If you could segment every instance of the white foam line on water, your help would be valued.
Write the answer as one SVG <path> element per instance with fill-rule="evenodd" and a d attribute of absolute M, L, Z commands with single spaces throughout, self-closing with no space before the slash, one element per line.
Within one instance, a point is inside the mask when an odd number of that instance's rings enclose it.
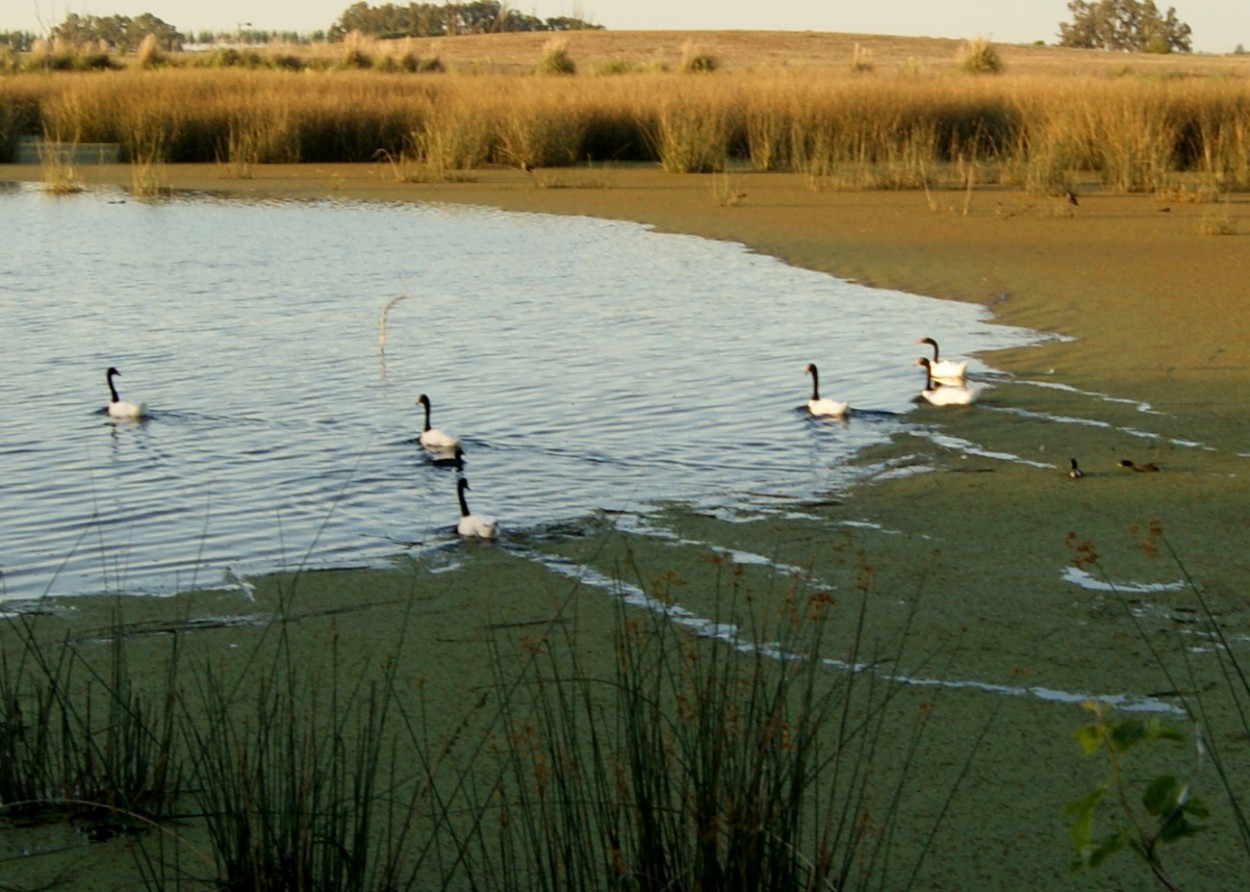
<path fill-rule="evenodd" d="M 737 625 L 709 620 L 677 604 L 663 602 L 648 595 L 641 588 L 606 575 L 566 558 L 510 547 L 510 553 L 541 564 L 550 571 L 569 579 L 607 591 L 629 605 L 660 615 L 699 636 L 723 641 L 742 653 L 759 653 L 778 660 L 801 660 L 803 655 L 787 651 L 777 642 L 756 643 L 743 638 Z M 1156 698 L 1130 694 L 1098 695 L 1065 691 L 1038 686 L 1017 687 L 986 682 L 886 674 L 880 676 L 886 680 L 911 686 L 971 690 L 1011 697 L 1030 696 L 1045 702 L 1073 704 L 1094 700 L 1131 712 L 1184 714 L 1181 708 Z M 853 663 L 831 658 L 822 658 L 822 664 L 834 669 L 849 672 L 880 671 L 876 663 Z"/>
<path fill-rule="evenodd" d="M 1090 590 L 1136 594 L 1183 590 L 1188 584 L 1183 580 L 1166 583 L 1111 582 L 1097 578 L 1082 568 L 1074 566 L 1066 566 L 1062 574 L 1063 581 Z"/>
<path fill-rule="evenodd" d="M 670 544 L 706 548 L 716 554 L 728 557 L 736 563 L 748 566 L 767 566 L 786 576 L 802 575 L 826 589 L 835 587 L 812 577 L 808 571 L 796 565 L 776 561 L 759 554 L 689 539 L 677 535 L 674 531 L 657 527 L 649 523 L 647 517 L 637 516 L 636 523 L 630 523 L 623 517 L 618 520 L 616 527 L 623 531 L 664 541 Z"/>
<path fill-rule="evenodd" d="M 910 432 L 914 435 L 931 441 L 936 445 L 973 455 L 1021 464 L 1034 467 L 1052 469 L 1058 467 L 1051 463 L 1029 460 L 1010 453 L 990 451 L 970 441 L 939 433 L 935 431 L 924 429 Z"/>
<path fill-rule="evenodd" d="M 1070 393 L 1094 398 L 1102 401 L 1132 405 L 1141 413 L 1160 415 L 1166 414 L 1156 410 L 1147 402 L 1126 398 L 1114 397 L 1105 393 L 1086 391 L 1069 385 L 1056 382 L 1046 382 L 1027 379 L 1013 379 L 1013 383 L 1058 390 Z"/>
<path fill-rule="evenodd" d="M 1056 415 L 1013 407 L 984 406 L 985 410 L 1005 413 L 1028 419 L 1059 423 L 1083 425 L 1103 429 L 1111 430 L 1131 436 L 1149 440 L 1160 440 L 1174 445 L 1216 451 L 1212 448 L 1198 441 L 1164 437 L 1158 434 L 1131 428 L 1119 427 L 1100 420 Z"/>

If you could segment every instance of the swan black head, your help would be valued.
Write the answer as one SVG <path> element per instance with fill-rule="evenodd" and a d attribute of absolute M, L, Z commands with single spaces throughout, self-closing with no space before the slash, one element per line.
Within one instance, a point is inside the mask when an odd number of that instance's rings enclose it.
<path fill-rule="evenodd" d="M 458 444 L 450 455 L 437 455 L 432 457 L 431 460 L 434 465 L 440 467 L 452 467 L 458 470 L 463 470 L 465 453 Z"/>
<path fill-rule="evenodd" d="M 810 362 L 805 366 L 804 373 L 812 376 L 813 382 L 813 386 L 812 399 L 815 400 L 819 399 L 818 388 L 818 370 L 815 364 Z"/>
<path fill-rule="evenodd" d="M 424 411 L 424 430 L 430 430 L 430 416 L 431 410 L 429 398 L 426 394 L 422 393 L 418 398 L 417 403 L 423 407 Z"/>
<path fill-rule="evenodd" d="M 933 361 L 937 362 L 939 358 L 939 345 L 934 338 L 926 336 L 917 340 L 916 343 L 929 345 L 933 347 L 934 354 Z"/>
<path fill-rule="evenodd" d="M 915 360 L 915 365 L 924 367 L 926 375 L 926 390 L 930 390 L 935 389 L 935 383 L 932 377 L 932 363 L 928 358 L 920 357 Z"/>
<path fill-rule="evenodd" d="M 1070 458 L 1070 467 L 1069 476 L 1075 479 L 1085 476 L 1084 475 L 1083 471 L 1081 471 L 1075 458 Z"/>

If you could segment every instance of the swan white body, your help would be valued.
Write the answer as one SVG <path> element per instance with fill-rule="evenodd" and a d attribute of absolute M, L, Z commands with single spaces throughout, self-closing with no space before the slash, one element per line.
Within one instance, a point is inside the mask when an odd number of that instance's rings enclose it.
<path fill-rule="evenodd" d="M 461 515 L 457 525 L 457 533 L 463 537 L 472 538 L 493 539 L 498 537 L 498 522 L 496 518 L 486 515 L 473 514 L 469 511 L 464 493 L 469 487 L 468 481 L 463 478 L 459 478 L 457 486 Z"/>
<path fill-rule="evenodd" d="M 844 417 L 850 409 L 849 403 L 820 397 L 819 393 L 818 372 L 817 367 L 810 362 L 805 368 L 805 373 L 812 376 L 812 397 L 806 402 L 806 408 L 811 415 L 822 417 Z"/>
<path fill-rule="evenodd" d="M 110 401 L 107 408 L 107 413 L 111 418 L 137 420 L 147 417 L 146 403 L 133 403 L 121 400 L 113 382 L 113 377 L 121 374 L 115 367 L 110 367 L 105 374 L 110 393 Z"/>
<path fill-rule="evenodd" d="M 431 427 L 430 420 L 431 408 L 427 394 L 421 394 L 418 399 L 418 403 L 424 407 L 424 423 L 423 430 L 419 438 L 419 442 L 423 447 L 438 452 L 453 453 L 459 443 L 459 439 L 437 428 Z"/>
<path fill-rule="evenodd" d="M 937 406 L 969 405 L 976 402 L 984 387 L 980 385 L 973 385 L 945 383 L 935 380 L 929 371 L 930 361 L 926 358 L 916 359 L 916 364 L 926 367 L 926 384 L 921 396 L 930 403 Z"/>
<path fill-rule="evenodd" d="M 928 344 L 933 347 L 934 355 L 930 363 L 929 373 L 931 377 L 940 380 L 962 382 L 966 376 L 968 362 L 966 360 L 960 361 L 940 360 L 939 355 L 939 346 L 935 339 L 928 337 L 924 337 L 915 342 Z"/>

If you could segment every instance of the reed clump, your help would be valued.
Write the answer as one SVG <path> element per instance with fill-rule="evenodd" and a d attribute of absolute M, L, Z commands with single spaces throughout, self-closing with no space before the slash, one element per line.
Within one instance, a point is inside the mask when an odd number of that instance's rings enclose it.
<path fill-rule="evenodd" d="M 612 78 L 573 76 L 537 79 L 518 75 L 429 73 L 412 48 L 390 47 L 385 66 L 374 47 L 354 44 L 343 49 L 357 60 L 336 70 L 231 67 L 130 70 L 108 77 L 77 72 L 46 79 L 23 73 L 0 78 L 0 138 L 47 130 L 81 133 L 84 140 L 160 147 L 166 163 L 219 160 L 244 166 L 274 162 L 371 160 L 379 151 L 423 157 L 437 170 L 468 170 L 487 163 L 571 164 L 586 160 L 653 162 L 672 172 L 714 172 L 732 159 L 762 170 L 798 171 L 826 184 L 918 189 L 921 164 L 933 172 L 962 158 L 983 168 L 989 177 L 1047 193 L 1093 177 L 1116 191 L 1161 191 L 1196 177 L 1224 189 L 1250 189 L 1250 86 L 1236 78 L 918 77 L 883 77 L 868 69 L 820 77 L 794 72 L 711 72 L 706 76 L 618 67 Z M 160 129 L 161 140 L 135 133 L 136 127 Z"/>
<path fill-rule="evenodd" d="M 106 646 L 107 658 L 102 666 L 68 643 L 50 651 L 38 643 L 33 624 L 21 617 L 9 621 L 7 631 L 21 644 L 18 652 L 0 651 L 0 819 L 66 819 L 94 838 L 141 831 L 169 816 L 185 777 L 177 759 L 171 756 L 177 734 L 174 681 L 178 671 L 177 647 L 169 652 L 166 673 L 157 685 L 138 685 L 130 672 L 122 637 L 115 634 Z"/>
<path fill-rule="evenodd" d="M 926 853 L 923 846 L 887 856 L 914 746 L 881 765 L 876 751 L 899 732 L 918 740 L 917 719 L 891 707 L 907 686 L 878 676 L 862 634 L 868 598 L 843 606 L 799 575 L 775 593 L 752 592 L 728 565 L 708 583 L 737 632 L 729 639 L 691 635 L 669 609 L 671 570 L 639 601 L 622 591 L 616 601 L 612 655 L 601 657 L 597 632 L 580 628 L 580 591 L 558 595 L 550 620 L 520 642 L 503 626 L 481 641 L 488 664 L 479 693 L 458 715 L 428 701 L 418 656 L 408 652 L 416 581 L 401 574 L 374 583 L 402 594 L 378 661 L 349 656 L 333 621 L 318 626 L 302 605 L 298 576 L 262 582 L 256 597 L 274 610 L 247 650 L 201 650 L 177 624 L 167 627 L 165 656 L 152 653 L 117 610 L 109 630 L 76 639 L 47 640 L 38 617 L 10 616 L 0 657 L 0 818 L 73 822 L 101 839 L 122 832 L 136 836 L 137 865 L 148 888 L 338 889 L 467 888 L 715 888 L 749 890 L 875 886 L 885 875 L 904 881 Z M 144 673 L 132 668 L 132 647 L 141 647 Z"/>
<path fill-rule="evenodd" d="M 854 626 L 853 614 L 838 610 L 829 595 L 800 585 L 780 598 L 780 609 L 755 611 L 736 646 L 693 639 L 679 631 L 661 605 L 670 595 L 661 576 L 652 612 L 619 616 L 615 639 L 615 673 L 596 677 L 579 666 L 577 642 L 558 635 L 546 638 L 523 682 L 543 696 L 519 699 L 513 681 L 501 675 L 495 687 L 509 695 L 498 704 L 510 733 L 499 792 L 499 851 L 515 853 L 524 879 L 502 888 L 614 888 L 777 890 L 865 887 L 909 875 L 924 853 L 884 857 L 899 817 L 896 794 L 908 783 L 909 756 L 887 767 L 873 759 L 887 729 L 888 706 L 900 688 L 849 672 L 831 680 L 822 654 L 835 624 Z M 853 636 L 845 661 L 857 666 L 863 641 Z M 731 614 L 746 604 L 740 591 L 725 606 Z"/>

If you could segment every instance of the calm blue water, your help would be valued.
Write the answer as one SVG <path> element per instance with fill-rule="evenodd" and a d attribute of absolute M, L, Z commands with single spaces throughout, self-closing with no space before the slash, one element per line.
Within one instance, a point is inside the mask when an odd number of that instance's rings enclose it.
<path fill-rule="evenodd" d="M 663 234 L 632 224 L 441 206 L 233 201 L 195 197 L 145 204 L 111 191 L 52 198 L 31 185 L 0 188 L 0 290 L 5 332 L 0 384 L 0 567 L 4 598 L 111 592 L 165 593 L 283 567 L 374 564 L 417 547 L 450 542 L 457 511 L 454 471 L 432 465 L 414 441 L 422 426 L 416 396 L 431 395 L 435 425 L 464 438 L 472 510 L 499 515 L 509 535 L 524 536 L 602 509 L 648 512 L 658 501 L 679 499 L 716 511 L 773 512 L 841 486 L 847 455 L 906 426 L 920 385 L 915 338 L 933 334 L 950 357 L 1038 340 L 1037 334 L 994 325 L 975 307 L 857 286 L 751 254 L 738 245 Z M 849 400 L 859 412 L 847 422 L 814 421 L 799 410 L 811 387 L 802 367 L 811 360 L 820 366 L 822 395 Z M 103 416 L 109 365 L 117 365 L 122 399 L 148 402 L 153 417 L 144 423 L 114 422 Z M 380 352 L 379 315 L 400 295 L 387 314 L 385 352 Z"/>

